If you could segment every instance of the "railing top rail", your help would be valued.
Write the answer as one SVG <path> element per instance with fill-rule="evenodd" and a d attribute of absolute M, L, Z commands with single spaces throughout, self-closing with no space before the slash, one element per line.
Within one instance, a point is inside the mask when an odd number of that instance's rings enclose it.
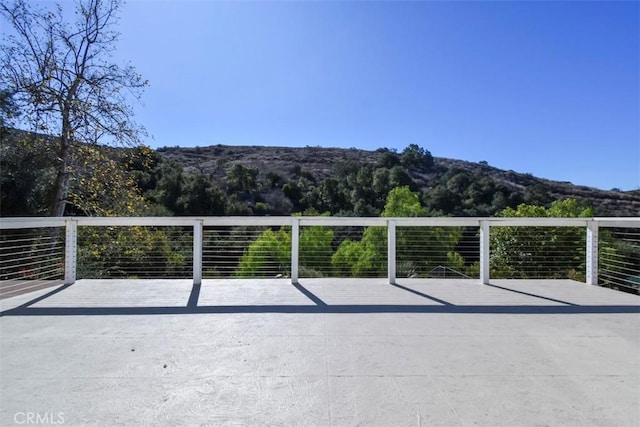
<path fill-rule="evenodd" d="M 203 222 L 203 226 L 289 226 L 292 224 L 294 216 L 264 216 L 260 217 L 256 216 L 221 216 L 219 217 L 206 217 L 200 218 Z"/>
<path fill-rule="evenodd" d="M 603 218 L 594 218 L 594 221 L 596 221 L 600 227 L 609 227 L 632 228 L 640 228 L 640 217 L 613 217 L 607 218 L 601 217 Z"/>
<path fill-rule="evenodd" d="M 611 227 L 640 228 L 640 217 L 574 218 L 533 218 L 479 217 L 341 217 L 316 216 L 219 216 L 215 217 L 8 217 L 0 218 L 0 229 L 10 229 L 56 227 L 64 226 L 68 221 L 74 221 L 80 226 L 191 226 L 200 221 L 203 226 L 291 226 L 296 220 L 300 226 L 386 226 L 389 221 L 393 221 L 397 226 L 479 226 L 483 221 L 488 222 L 490 226 L 570 226 L 585 227 L 591 222 L 595 222 L 601 227 Z"/>
<path fill-rule="evenodd" d="M 0 218 L 0 229 L 13 229 L 34 228 L 57 227 L 64 226 L 68 218 L 62 217 L 16 217 L 4 218 Z"/>
<path fill-rule="evenodd" d="M 482 218 L 466 217 L 397 217 L 393 218 L 386 218 L 394 221 L 397 226 L 441 226 L 479 226 Z"/>
<path fill-rule="evenodd" d="M 301 216 L 295 217 L 299 222 L 300 226 L 386 226 L 389 218 L 377 217 L 340 217 L 318 216 Z"/>
<path fill-rule="evenodd" d="M 72 217 L 71 219 L 77 222 L 79 226 L 189 226 L 194 224 L 194 218 L 184 217 Z"/>
<path fill-rule="evenodd" d="M 569 218 L 547 217 L 493 217 L 486 219 L 492 227 L 499 226 L 538 226 L 547 227 L 552 226 L 556 227 L 573 226 L 577 226 L 586 227 L 589 221 L 593 221 L 593 218 Z"/>

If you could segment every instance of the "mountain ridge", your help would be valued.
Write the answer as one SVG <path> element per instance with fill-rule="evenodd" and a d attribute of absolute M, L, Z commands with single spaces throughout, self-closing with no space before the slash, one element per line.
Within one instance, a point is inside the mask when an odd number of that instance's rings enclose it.
<path fill-rule="evenodd" d="M 494 216 L 507 206 L 516 207 L 520 202 L 548 207 L 553 200 L 574 198 L 584 205 L 594 207 L 594 216 L 640 216 L 640 189 L 624 191 L 616 189 L 605 190 L 498 168 L 486 163 L 432 156 L 426 149 L 411 144 L 401 153 L 384 148 L 374 150 L 316 146 L 294 147 L 254 145 L 240 146 L 218 144 L 205 147 L 144 147 L 143 152 L 152 153 L 153 160 L 148 167 L 135 171 L 138 189 L 152 205 L 161 205 L 168 209 L 163 214 L 202 215 L 279 215 L 300 212 L 329 212 L 335 215 L 380 215 L 388 192 L 394 187 L 408 185 L 414 191 L 420 191 L 423 205 L 431 215 L 476 216 Z M 50 148 L 56 143 L 54 137 L 15 129 L 2 128 L 0 136 L 1 207 L 3 214 L 14 215 L 19 212 L 33 214 L 41 211 L 50 182 L 55 154 Z M 233 180 L 233 172 L 240 165 L 250 168 L 253 182 L 248 188 Z M 120 162 L 120 154 L 136 153 L 137 149 L 99 145 L 106 157 Z M 87 177 L 96 172 L 86 171 Z"/>
<path fill-rule="evenodd" d="M 182 165 L 187 173 L 204 173 L 219 182 L 223 182 L 226 171 L 236 163 L 259 170 L 259 176 L 263 177 L 270 172 L 277 173 L 291 172 L 288 177 L 291 178 L 293 169 L 299 168 L 318 181 L 331 177 L 337 164 L 354 163 L 375 165 L 380 163 L 387 152 L 400 157 L 400 154 L 383 148 L 374 151 L 355 148 L 321 147 L 315 146 L 297 147 L 263 146 L 258 145 L 240 146 L 218 144 L 205 147 L 162 147 L 155 150 L 163 159 L 173 161 Z M 515 192 L 534 191 L 545 192 L 553 199 L 574 198 L 594 207 L 596 213 L 607 216 L 637 216 L 640 212 L 640 190 L 608 190 L 538 177 L 531 174 L 502 169 L 492 166 L 485 162 L 476 162 L 440 157 L 433 157 L 433 165 L 428 171 L 412 169 L 409 172 L 421 191 L 428 192 L 441 182 L 445 175 L 454 171 L 464 171 L 472 175 L 487 176 Z"/>

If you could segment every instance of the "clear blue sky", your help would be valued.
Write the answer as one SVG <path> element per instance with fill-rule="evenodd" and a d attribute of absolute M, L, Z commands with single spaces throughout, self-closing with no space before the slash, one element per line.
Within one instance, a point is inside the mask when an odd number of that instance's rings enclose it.
<path fill-rule="evenodd" d="M 637 1 L 620 2 L 552 1 L 512 2 L 458 1 L 303 2 L 130 1 L 123 7 L 119 28 L 122 36 L 117 55 L 130 61 L 150 83 L 135 117 L 153 136 L 150 146 L 266 145 L 354 147 L 373 150 L 382 147 L 402 149 L 413 142 L 429 150 L 435 156 L 487 162 L 492 166 L 605 189 L 616 187 L 626 190 L 640 188 L 640 9 Z"/>

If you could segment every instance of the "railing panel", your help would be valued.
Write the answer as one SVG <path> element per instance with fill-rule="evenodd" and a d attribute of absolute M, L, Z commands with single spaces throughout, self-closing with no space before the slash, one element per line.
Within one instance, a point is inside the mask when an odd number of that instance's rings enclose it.
<path fill-rule="evenodd" d="M 600 228 L 599 256 L 600 260 L 599 281 L 602 285 L 616 289 L 636 293 L 640 293 L 640 228 Z"/>
<path fill-rule="evenodd" d="M 303 221 L 304 216 L 301 220 L 299 243 L 299 277 L 339 277 L 382 278 L 387 277 L 387 226 L 367 226 L 337 225 L 341 222 L 332 223 L 323 221 L 313 222 Z M 330 225 L 309 225 L 320 223 Z"/>
<path fill-rule="evenodd" d="M 586 234 L 584 228 L 565 226 L 561 227 L 553 226 L 548 227 L 496 226 L 492 224 L 491 228 L 490 249 L 490 256 L 491 278 L 530 279 L 572 279 L 585 282 L 586 261 Z M 556 224 L 564 222 L 552 222 Z"/>
<path fill-rule="evenodd" d="M 398 278 L 414 277 L 431 278 L 478 278 L 479 270 L 479 227 L 415 227 L 398 226 L 396 230 L 396 273 Z"/>
<path fill-rule="evenodd" d="M 162 227 L 158 226 L 78 226 L 78 278 L 191 278 L 193 273 L 193 227 L 183 226 Z"/>
<path fill-rule="evenodd" d="M 62 283 L 64 276 L 64 231 L 59 227 L 7 229 L 0 230 L 0 297 L 7 297 Z"/>
<path fill-rule="evenodd" d="M 291 227 L 285 226 L 207 226 L 203 229 L 203 278 L 262 278 L 289 277 L 291 270 Z"/>

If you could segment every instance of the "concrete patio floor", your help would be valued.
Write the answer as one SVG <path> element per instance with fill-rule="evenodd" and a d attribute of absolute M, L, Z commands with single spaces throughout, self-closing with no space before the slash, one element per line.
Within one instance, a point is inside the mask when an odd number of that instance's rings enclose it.
<path fill-rule="evenodd" d="M 190 280 L 80 280 L 72 285 L 39 290 L 0 300 L 0 425 L 46 424 L 53 425 L 165 425 L 470 426 L 640 426 L 640 297 L 570 281 L 496 281 L 484 286 L 472 280 L 398 279 L 398 285 L 390 285 L 383 279 L 302 279 L 296 287 L 285 279 L 234 280 L 204 280 L 200 287 L 192 287 Z"/>

